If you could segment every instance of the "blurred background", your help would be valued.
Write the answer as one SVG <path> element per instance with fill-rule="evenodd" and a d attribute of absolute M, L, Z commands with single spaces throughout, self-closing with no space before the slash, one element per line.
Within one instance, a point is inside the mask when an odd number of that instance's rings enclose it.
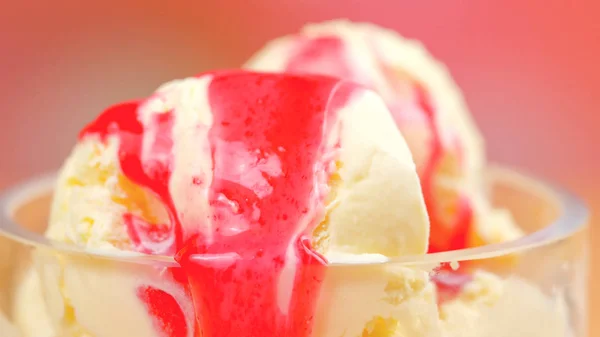
<path fill-rule="evenodd" d="M 237 67 L 269 39 L 298 30 L 304 23 L 342 17 L 375 23 L 395 29 L 405 36 L 422 40 L 434 55 L 446 63 L 463 89 L 475 118 L 488 141 L 489 156 L 492 160 L 507 163 L 564 185 L 584 197 L 593 210 L 600 210 L 600 170 L 598 94 L 600 87 L 600 2 L 592 0 L 502 1 L 402 1 L 282 0 L 176 1 L 135 0 L 126 2 L 111 0 L 89 2 L 76 0 L 3 2 L 0 18 L 0 40 L 2 44 L 0 93 L 0 151 L 5 154 L 0 163 L 0 188 L 37 173 L 56 169 L 74 144 L 78 130 L 104 108 L 117 101 L 146 95 L 164 81 L 197 73 L 208 69 Z M 600 232 L 592 218 L 592 263 L 600 257 Z M 600 315 L 600 288 L 594 286 L 590 293 L 592 317 Z M 591 336 L 600 335 L 600 323 L 592 323 Z M 592 279 L 600 278 L 600 270 L 593 269 Z"/>

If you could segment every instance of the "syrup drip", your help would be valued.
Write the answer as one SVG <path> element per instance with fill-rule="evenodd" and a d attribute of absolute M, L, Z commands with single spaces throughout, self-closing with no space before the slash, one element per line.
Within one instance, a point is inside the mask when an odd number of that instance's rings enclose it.
<path fill-rule="evenodd" d="M 168 184 L 171 174 L 172 158 L 171 154 L 172 142 L 170 135 L 173 122 L 172 112 L 168 112 L 153 116 L 153 121 L 158 135 L 151 147 L 152 158 L 146 162 L 142 164 L 142 143 L 144 132 L 144 127 L 138 118 L 138 109 L 141 103 L 136 101 L 119 104 L 108 109 L 100 115 L 97 119 L 82 130 L 79 135 L 79 140 L 89 135 L 99 135 L 103 141 L 110 135 L 116 135 L 119 140 L 118 158 L 123 175 L 135 183 L 146 188 L 157 196 L 166 207 L 171 222 L 169 226 L 148 223 L 133 214 L 124 214 L 124 220 L 130 237 L 140 252 L 155 254 L 173 255 L 175 251 L 175 247 L 181 244 L 182 238 L 181 227 L 178 221 L 174 205 L 168 189 Z"/>
<path fill-rule="evenodd" d="M 460 196 L 458 202 L 457 214 L 448 222 L 440 215 L 439 204 L 435 194 L 435 174 L 444 154 L 439 130 L 435 121 L 435 111 L 431 104 L 426 92 L 421 86 L 416 85 L 417 102 L 426 116 L 426 120 L 430 131 L 431 139 L 430 156 L 421 175 L 421 181 L 424 198 L 430 219 L 431 229 L 429 251 L 430 253 L 462 249 L 467 247 L 467 239 L 472 219 L 472 210 L 469 202 L 464 196 Z"/>
<path fill-rule="evenodd" d="M 437 272 L 431 276 L 432 281 L 436 284 L 437 292 L 437 301 L 439 305 L 454 299 L 460 294 L 466 285 L 473 281 L 472 275 L 449 270 L 451 269 L 442 267 L 442 270 Z"/>
<path fill-rule="evenodd" d="M 310 246 L 310 234 L 322 217 L 323 196 L 319 193 L 328 176 L 321 171 L 331 163 L 323 162 L 325 155 L 324 138 L 332 126 L 338 108 L 345 104 L 353 87 L 339 84 L 337 80 L 319 77 L 300 77 L 242 72 L 214 73 L 208 92 L 213 121 L 207 140 L 210 144 L 213 167 L 213 179 L 208 191 L 212 232 L 210 236 L 199 231 L 184 234 L 167 185 L 172 173 L 173 113 L 158 114 L 150 125 L 143 126 L 137 118 L 139 103 L 126 103 L 110 108 L 81 132 L 80 138 L 95 134 L 103 138 L 112 135 L 119 137 L 119 158 L 122 172 L 127 178 L 157 195 L 169 212 L 171 224 L 166 225 L 150 224 L 130 214 L 124 216 L 131 239 L 139 251 L 156 254 L 174 254 L 184 273 L 172 273 L 191 294 L 195 308 L 196 328 L 188 327 L 183 312 L 171 295 L 151 287 L 139 287 L 137 296 L 145 302 L 163 336 L 186 337 L 193 328 L 195 337 L 259 336 L 306 337 L 311 335 L 315 308 L 327 261 Z M 147 157 L 142 158 L 142 140 L 150 127 L 154 135 Z M 202 184 L 192 175 L 190 184 Z M 198 224 L 198 228 L 207 228 L 206 224 Z"/>
<path fill-rule="evenodd" d="M 286 72 L 295 73 L 304 73 L 324 75 L 360 82 L 356 75 L 358 75 L 350 65 L 350 62 L 347 58 L 348 53 L 342 40 L 334 36 L 326 36 L 312 39 L 299 41 L 295 51 L 294 57 L 290 59 L 286 67 Z"/>
<path fill-rule="evenodd" d="M 151 224 L 131 213 L 124 214 L 123 219 L 129 236 L 137 251 L 148 254 L 171 255 L 176 251 L 177 243 L 181 241 L 181 227 L 178 222 L 172 200 L 168 191 L 168 183 L 171 173 L 171 156 L 172 138 L 170 137 L 173 120 L 171 112 L 155 116 L 152 124 L 156 126 L 159 136 L 152 146 L 154 155 L 150 161 L 142 164 L 142 142 L 145 130 L 138 117 L 138 112 L 141 102 L 127 102 L 112 107 L 103 112 L 97 119 L 82 130 L 79 135 L 79 139 L 95 135 L 104 140 L 110 135 L 118 137 L 119 142 L 118 157 L 122 173 L 127 178 L 158 196 L 167 209 L 171 223 L 167 225 L 163 224 Z M 154 287 L 142 285 L 136 291 L 138 298 L 145 304 L 157 330 L 161 332 L 163 337 L 187 337 L 189 331 L 184 313 L 172 295 Z M 186 275 L 178 268 L 171 268 L 166 272 L 182 285 L 183 289 L 187 292 L 188 288 Z M 162 162 L 153 158 L 163 158 Z"/>
<path fill-rule="evenodd" d="M 445 219 L 441 212 L 435 192 L 435 175 L 445 154 L 441 138 L 440 131 L 436 122 L 436 112 L 426 91 L 421 85 L 408 77 L 406 78 L 416 95 L 412 102 L 404 102 L 407 98 L 392 98 L 387 104 L 394 115 L 403 115 L 402 109 L 411 109 L 413 104 L 417 106 L 416 112 L 421 112 L 426 121 L 430 136 L 430 155 L 420 175 L 422 189 L 431 224 L 429 253 L 466 248 L 468 232 L 472 221 L 472 210 L 469 199 L 461 195 L 457 201 L 456 214 L 450 219 Z M 344 41 L 338 37 L 328 36 L 309 39 L 300 39 L 286 67 L 286 71 L 296 73 L 312 73 L 325 74 L 359 82 L 364 85 L 372 86 L 367 76 L 362 76 L 350 61 Z M 407 88 L 401 76 L 386 64 L 378 64 L 381 70 L 388 81 L 396 90 L 401 91 Z M 376 55 L 385 51 L 378 50 L 377 44 L 366 42 Z M 398 117 L 396 121 L 403 122 Z M 465 154 L 459 153 L 459 157 Z"/>
<path fill-rule="evenodd" d="M 445 151 L 442 141 L 440 131 L 436 122 L 436 111 L 426 90 L 418 83 L 412 79 L 405 73 L 399 74 L 397 69 L 393 69 L 379 61 L 379 68 L 395 91 L 398 97 L 388 100 L 388 105 L 398 123 L 402 123 L 401 115 L 422 112 L 430 135 L 429 156 L 420 175 L 421 185 L 424 199 L 429 216 L 431 226 L 428 252 L 432 253 L 466 248 L 468 244 L 467 240 L 473 217 L 473 212 L 470 202 L 466 196 L 462 195 L 458 197 L 455 215 L 447 220 L 440 209 L 440 203 L 435 192 L 435 176 L 445 155 Z M 359 82 L 364 85 L 372 86 L 368 76 L 361 75 L 351 63 L 343 40 L 337 37 L 322 37 L 311 39 L 301 39 L 287 65 L 286 71 L 296 73 L 310 73 L 325 74 Z M 439 277 L 432 276 L 432 281 L 436 284 L 442 300 L 447 300 L 456 296 L 465 284 L 470 280 L 470 276 L 463 273 L 466 264 L 462 263 L 459 270 L 452 270 L 447 264 L 441 265 L 439 272 L 444 274 Z M 373 41 L 366 41 L 377 56 L 382 52 Z M 402 97 L 407 88 L 414 93 L 412 98 Z M 461 150 L 460 143 L 455 145 L 460 160 L 464 155 Z"/>

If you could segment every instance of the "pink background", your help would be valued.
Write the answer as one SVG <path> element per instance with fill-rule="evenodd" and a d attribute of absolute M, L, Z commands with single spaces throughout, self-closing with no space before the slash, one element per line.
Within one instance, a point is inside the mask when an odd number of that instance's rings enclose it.
<path fill-rule="evenodd" d="M 397 30 L 406 36 L 421 39 L 435 55 L 446 62 L 464 91 L 475 117 L 487 139 L 491 159 L 514 165 L 566 185 L 584 197 L 593 209 L 600 209 L 600 153 L 597 148 L 600 137 L 596 130 L 600 122 L 597 93 L 600 88 L 600 2 L 591 0 L 573 1 L 542 0 L 530 1 L 377 1 L 267 0 L 245 1 L 130 1 L 125 5 L 115 0 L 92 2 L 71 0 L 29 1 L 4 3 L 0 19 L 0 39 L 2 43 L 0 60 L 1 118 L 0 149 L 5 156 L 0 167 L 0 188 L 35 173 L 56 169 L 73 144 L 78 129 L 106 106 L 118 101 L 147 94 L 162 82 L 213 68 L 229 68 L 238 66 L 267 40 L 297 30 L 303 23 L 341 17 L 377 23 Z M 600 315 L 600 288 L 592 288 L 592 309 Z M 600 324 L 592 324 L 592 335 L 600 334 Z M 600 256 L 600 249 L 593 248 L 593 260 Z M 600 243 L 593 224 L 592 237 Z"/>

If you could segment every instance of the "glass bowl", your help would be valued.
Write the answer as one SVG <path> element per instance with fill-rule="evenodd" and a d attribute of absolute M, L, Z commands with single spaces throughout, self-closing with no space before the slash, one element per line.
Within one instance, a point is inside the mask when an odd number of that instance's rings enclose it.
<path fill-rule="evenodd" d="M 514 241 L 455 251 L 358 263 L 333 263 L 328 266 L 319 297 L 312 336 L 317 337 L 467 336 L 480 337 L 587 337 L 587 244 L 586 235 L 587 209 L 578 199 L 561 190 L 501 167 L 493 167 L 486 171 L 486 187 L 494 206 L 507 209 L 527 235 Z M 200 336 L 187 290 L 177 279 L 178 266 L 172 258 L 110 251 L 89 251 L 43 238 L 50 207 L 54 176 L 50 175 L 32 180 L 11 190 L 1 198 L 2 217 L 0 221 L 0 336 L 45 337 L 101 337 Z M 159 298 L 160 307 L 149 307 L 143 299 Z"/>

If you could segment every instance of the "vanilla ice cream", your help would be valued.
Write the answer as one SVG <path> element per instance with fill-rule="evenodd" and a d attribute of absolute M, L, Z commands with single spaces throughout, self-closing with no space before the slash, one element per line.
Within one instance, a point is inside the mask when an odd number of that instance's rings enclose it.
<path fill-rule="evenodd" d="M 20 336 L 16 327 L 12 325 L 4 315 L 1 311 L 0 314 L 0 332 L 2 332 L 2 336 L 7 337 L 18 337 Z"/>
<path fill-rule="evenodd" d="M 294 221 L 296 236 L 308 230 L 315 250 L 326 256 L 372 254 L 389 257 L 425 253 L 427 249 L 429 224 L 415 165 L 410 152 L 383 101 L 374 93 L 350 83 L 324 77 L 302 77 L 235 72 L 209 74 L 168 83 L 147 100 L 112 107 L 81 133 L 80 140 L 66 162 L 58 179 L 47 236 L 52 239 L 75 244 L 88 249 L 116 252 L 126 250 L 157 254 L 173 254 L 182 242 L 195 235 L 205 236 L 208 243 L 220 234 L 229 237 L 250 231 L 253 223 L 262 219 L 260 205 L 241 205 L 250 197 L 234 193 L 248 193 L 266 199 L 289 185 L 275 185 L 276 177 L 293 178 L 292 167 L 300 172 L 303 159 L 310 160 L 307 173 L 309 193 L 293 203 L 289 214 L 282 214 L 280 220 L 294 216 L 296 206 L 302 210 Z M 139 289 L 141 285 L 166 293 L 184 313 L 193 313 L 190 302 L 195 292 L 171 276 L 143 269 L 132 272 L 99 261 L 50 256 L 42 253 L 37 268 L 53 329 L 63 334 L 119 337 L 138 333 L 144 336 L 161 336 L 156 321 L 148 312 L 152 305 L 140 300 Z M 277 301 L 294 301 L 290 296 L 294 274 L 301 272 L 297 264 L 287 261 L 280 272 Z M 253 110 L 240 121 L 235 120 L 237 110 L 224 119 L 223 105 L 236 100 L 243 105 L 248 99 Z M 211 200 L 211 189 L 224 178 L 236 184 Z M 184 327 L 177 331 L 182 335 L 192 335 L 194 318 L 184 315 L 180 322 Z M 240 139 L 225 134 L 235 122 L 247 128 Z M 223 207 L 233 210 L 230 216 L 235 222 L 211 220 Z M 114 325 L 96 324 L 95 316 L 113 314 Z M 265 134 L 269 148 L 258 148 L 252 134 Z M 284 123 L 299 123 L 296 129 L 275 129 L 274 118 Z M 176 216 L 181 237 L 175 237 L 176 229 L 165 227 Z M 329 324 L 322 334 L 333 337 L 338 324 Z M 139 166 L 146 176 L 141 178 L 130 173 Z M 295 253 L 288 250 L 284 255 L 293 262 Z M 342 306 L 341 299 L 332 298 L 333 306 Z M 283 159 L 287 151 L 291 151 L 287 164 Z M 135 159 L 128 151 L 139 151 Z M 159 170 L 169 168 L 168 176 Z M 269 250 L 268 242 L 260 249 Z M 248 91 L 256 96 L 247 98 Z"/>
<path fill-rule="evenodd" d="M 383 97 L 412 152 L 422 183 L 431 222 L 431 251 L 442 251 L 505 241 L 518 237 L 523 234 L 504 211 L 491 209 L 482 194 L 480 176 L 485 160 L 484 144 L 482 138 L 473 122 L 461 92 L 444 66 L 432 57 L 418 41 L 406 39 L 394 32 L 371 24 L 353 23 L 342 19 L 323 23 L 306 25 L 299 33 L 278 38 L 270 42 L 247 62 L 245 67 L 252 70 L 329 75 L 354 81 L 372 88 Z"/>

